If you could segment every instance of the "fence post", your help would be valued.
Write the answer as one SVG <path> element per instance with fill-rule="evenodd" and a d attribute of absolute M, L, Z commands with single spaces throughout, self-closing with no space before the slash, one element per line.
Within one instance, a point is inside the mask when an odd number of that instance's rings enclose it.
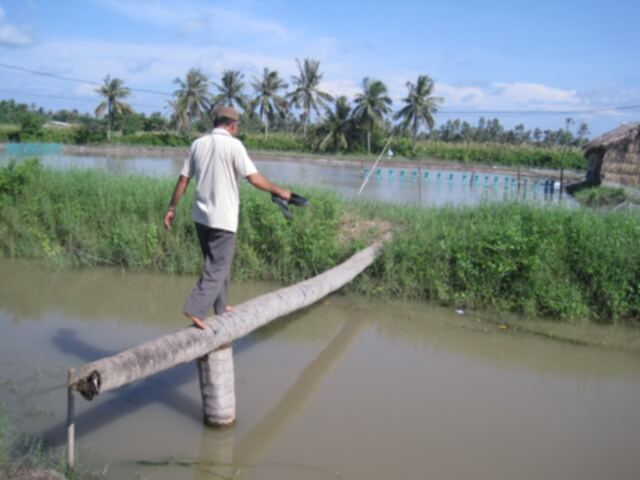
<path fill-rule="evenodd" d="M 203 403 L 203 420 L 206 425 L 214 427 L 231 427 L 236 421 L 236 399 L 235 394 L 233 352 L 232 346 L 228 345 L 197 359 L 201 394 Z"/>
<path fill-rule="evenodd" d="M 68 374 L 68 379 L 67 390 L 68 394 L 67 411 L 67 438 L 68 442 L 67 449 L 67 470 L 74 473 L 75 467 L 75 401 L 73 392 L 75 379 L 75 369 L 69 369 Z"/>

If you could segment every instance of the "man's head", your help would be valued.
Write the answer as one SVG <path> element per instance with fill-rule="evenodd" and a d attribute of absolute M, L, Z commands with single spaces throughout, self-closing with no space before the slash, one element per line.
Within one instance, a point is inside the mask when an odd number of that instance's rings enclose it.
<path fill-rule="evenodd" d="M 214 121 L 214 128 L 223 128 L 233 135 L 237 133 L 239 124 L 239 120 L 240 114 L 234 109 L 230 107 L 221 107 L 216 111 L 216 115 Z"/>

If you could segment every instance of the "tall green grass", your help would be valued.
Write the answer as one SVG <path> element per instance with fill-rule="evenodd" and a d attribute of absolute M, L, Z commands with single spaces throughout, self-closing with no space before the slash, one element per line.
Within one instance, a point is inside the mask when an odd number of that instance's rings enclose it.
<path fill-rule="evenodd" d="M 51 473 L 62 472 L 64 468 L 62 451 L 47 449 L 39 438 L 27 437 L 18 433 L 12 425 L 5 407 L 0 403 L 0 478 L 4 479 L 19 478 L 41 478 L 44 471 Z M 83 474 L 64 478 L 92 478 Z"/>
<path fill-rule="evenodd" d="M 399 209 L 394 207 L 360 206 L 362 215 L 395 219 L 399 224 L 394 241 L 386 248 L 381 260 L 361 278 L 361 289 L 406 298 L 435 300 L 454 305 L 480 307 L 487 306 L 532 315 L 543 315 L 562 318 L 587 318 L 607 322 L 640 317 L 640 217 L 631 213 L 606 213 L 512 203 L 487 205 L 474 208 L 417 209 Z"/>
<path fill-rule="evenodd" d="M 558 318 L 586 318 L 602 322 L 640 320 L 640 216 L 629 212 L 609 213 L 522 204 L 488 204 L 473 208 L 426 209 L 381 204 L 345 203 L 331 193 L 319 190 L 301 190 L 313 200 L 308 208 L 295 210 L 295 221 L 287 222 L 265 193 L 243 187 L 238 237 L 233 271 L 234 279 L 262 279 L 290 283 L 314 275 L 340 262 L 366 243 L 361 239 L 338 241 L 343 215 L 393 223 L 394 236 L 377 262 L 347 288 L 352 291 L 376 296 L 428 300 L 461 307 L 490 308 Z M 96 171 L 44 171 L 36 162 L 0 168 L 0 254 L 6 257 L 32 258 L 63 266 L 109 265 L 127 269 L 196 274 L 202 266 L 190 214 L 190 192 L 180 205 L 174 229 L 168 233 L 160 225 L 174 182 L 142 177 L 127 177 Z"/>
<path fill-rule="evenodd" d="M 434 141 L 436 142 L 418 142 L 414 154 L 417 158 L 432 157 L 463 162 L 510 166 L 516 166 L 555 169 L 564 168 L 582 170 L 586 168 L 586 160 L 579 148 L 552 148 L 527 145 L 517 145 L 486 143 L 453 143 Z"/>
<path fill-rule="evenodd" d="M 627 196 L 624 189 L 615 187 L 605 186 L 597 186 L 599 187 L 587 188 L 577 191 L 574 198 L 581 204 L 588 207 L 609 207 L 619 205 L 627 200 Z"/>
<path fill-rule="evenodd" d="M 190 206 L 193 194 L 190 188 L 179 206 L 174 228 L 168 233 L 161 224 L 174 184 L 174 180 L 160 180 L 137 176 L 121 176 L 93 170 L 50 171 L 42 169 L 37 162 L 11 164 L 0 171 L 0 197 L 3 207 L 0 213 L 0 251 L 4 256 L 46 260 L 56 265 L 85 267 L 108 265 L 129 269 L 179 273 L 199 273 L 202 261 L 191 219 Z M 295 221 L 287 222 L 267 194 L 248 187 L 242 189 L 242 204 L 234 269 L 235 278 L 251 278 L 284 281 L 293 281 L 319 272 L 334 264 L 341 256 L 336 240 L 341 205 L 330 192 L 304 191 L 315 199 L 311 207 L 294 211 Z"/>

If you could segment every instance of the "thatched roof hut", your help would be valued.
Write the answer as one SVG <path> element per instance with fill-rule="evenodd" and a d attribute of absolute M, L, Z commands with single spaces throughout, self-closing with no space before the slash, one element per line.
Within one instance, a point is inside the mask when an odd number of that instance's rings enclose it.
<path fill-rule="evenodd" d="M 603 183 L 639 188 L 640 184 L 640 123 L 626 123 L 607 133 L 590 141 L 584 148 L 588 163 L 587 183 L 595 184 Z"/>

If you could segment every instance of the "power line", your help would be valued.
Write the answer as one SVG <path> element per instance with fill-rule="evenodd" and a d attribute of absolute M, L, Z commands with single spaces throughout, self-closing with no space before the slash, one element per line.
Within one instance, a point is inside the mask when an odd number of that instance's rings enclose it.
<path fill-rule="evenodd" d="M 624 105 L 626 106 L 604 107 L 595 109 L 573 110 L 439 110 L 438 113 L 448 115 L 510 115 L 533 116 L 574 115 L 590 114 L 593 115 L 614 111 L 631 111 L 640 110 L 640 105 Z M 33 70 L 18 66 L 0 63 L 1 68 L 42 76 L 78 83 L 98 86 L 102 86 L 103 83 L 76 78 L 63 76 L 56 73 Z M 153 94 L 168 97 L 173 97 L 174 95 L 170 93 L 132 87 L 128 87 L 130 91 L 136 92 Z M 147 108 L 161 108 L 163 107 L 144 105 L 135 105 Z M 66 100 L 83 101 L 79 99 L 69 99 Z M 39 95 L 34 93 L 28 95 Z"/>
<path fill-rule="evenodd" d="M 29 69 L 17 66 L 0 63 L 0 68 L 1 68 L 33 74 L 35 75 L 48 77 L 71 82 L 101 86 L 103 85 L 103 83 L 87 80 L 59 75 L 54 73 L 34 70 Z M 132 91 L 159 95 L 169 97 L 173 97 L 173 94 L 152 90 L 131 87 L 127 87 Z"/>
<path fill-rule="evenodd" d="M 608 107 L 586 110 L 516 110 L 476 110 L 461 110 L 457 111 L 453 110 L 440 110 L 436 113 L 444 114 L 467 115 L 508 115 L 512 114 L 519 115 L 536 115 L 540 116 L 553 115 L 569 115 L 592 114 L 600 114 L 612 111 L 629 111 L 640 110 L 640 105 L 628 105 L 626 106 Z"/>
<path fill-rule="evenodd" d="M 49 94 L 45 94 L 33 92 L 27 92 L 11 90 L 4 89 L 0 89 L 0 92 L 6 93 L 14 95 L 22 95 L 27 96 L 49 98 L 61 100 L 74 101 L 80 102 L 91 103 L 95 104 L 100 100 L 97 98 L 94 100 L 86 98 L 71 97 L 67 97 Z M 150 105 L 134 103 L 128 104 L 140 108 L 151 108 L 162 109 L 163 107 L 156 105 Z"/>

